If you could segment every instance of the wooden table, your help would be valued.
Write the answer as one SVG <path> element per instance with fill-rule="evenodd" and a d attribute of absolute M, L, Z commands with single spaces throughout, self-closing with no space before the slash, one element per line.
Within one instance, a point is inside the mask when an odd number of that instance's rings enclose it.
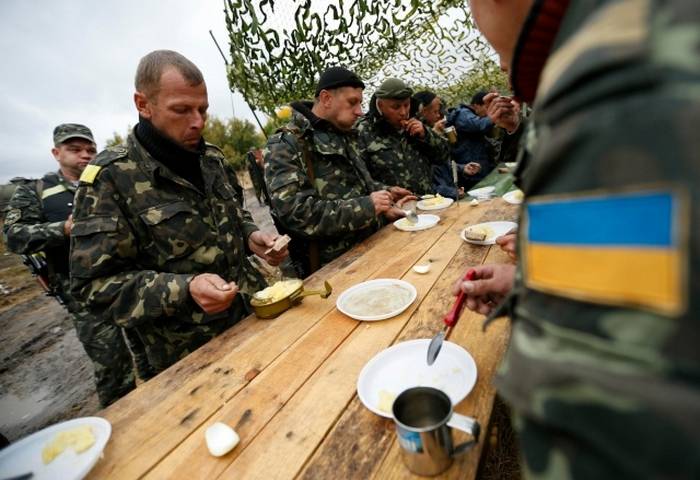
<path fill-rule="evenodd" d="M 306 280 L 307 287 L 316 288 L 327 278 L 335 290 L 328 300 L 312 297 L 272 321 L 247 318 L 100 413 L 113 424 L 112 435 L 102 458 L 88 478 L 180 478 L 187 479 L 236 478 L 383 479 L 412 477 L 401 461 L 392 421 L 373 414 L 362 405 L 355 392 L 359 371 L 375 354 L 397 342 L 417 338 L 430 338 L 442 327 L 441 318 L 452 306 L 451 285 L 470 265 L 509 261 L 499 248 L 465 244 L 458 235 L 463 226 L 481 221 L 514 220 L 518 209 L 498 198 L 475 207 L 460 203 L 438 212 L 442 221 L 433 229 L 410 233 L 388 226 Z M 502 319 L 482 331 L 483 316 L 465 311 L 448 339 L 465 347 L 475 359 L 479 376 L 474 390 L 454 410 L 477 418 L 484 430 L 489 422 L 495 395 L 492 379 L 509 339 L 509 324 Z M 335 300 L 346 288 L 370 278 L 406 279 L 418 289 L 418 299 L 402 315 L 380 322 L 359 322 L 342 315 L 335 307 Z M 235 427 L 242 442 L 225 457 L 215 458 L 208 453 L 204 439 L 204 430 L 218 420 Z M 482 436 L 477 448 L 455 462 L 441 478 L 474 478 L 486 436 Z M 423 276 L 412 271 L 411 266 L 431 260 L 431 271 Z M 455 432 L 457 442 L 464 440 L 462 432 Z"/>

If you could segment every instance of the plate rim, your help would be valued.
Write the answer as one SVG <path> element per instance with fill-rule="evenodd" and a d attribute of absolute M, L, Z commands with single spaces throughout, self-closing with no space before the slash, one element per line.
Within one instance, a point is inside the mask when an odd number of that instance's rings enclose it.
<path fill-rule="evenodd" d="M 106 433 L 104 437 L 100 438 L 96 435 L 95 443 L 88 450 L 95 449 L 94 458 L 86 462 L 82 470 L 75 470 L 75 476 L 69 478 L 82 479 L 92 470 L 101 457 L 105 447 L 111 437 L 112 429 L 111 423 L 106 419 L 102 417 L 92 416 L 87 416 L 67 420 L 48 426 L 38 431 L 32 433 L 0 450 L 0 468 L 4 460 L 12 457 L 15 452 L 26 447 L 26 445 L 34 442 L 43 436 L 49 436 L 54 434 L 61 430 L 85 424 L 92 425 L 98 424 L 104 429 Z"/>
<path fill-rule="evenodd" d="M 435 206 L 421 207 L 420 204 L 426 200 L 421 200 L 415 203 L 417 208 L 423 211 L 430 211 L 441 210 L 450 207 L 454 203 L 454 199 L 447 197 L 441 197 L 446 201 Z M 428 200 L 430 199 L 425 199 Z"/>
<path fill-rule="evenodd" d="M 522 192 L 522 190 L 518 189 L 514 190 L 509 191 L 502 195 L 502 198 L 507 202 L 511 204 L 518 205 L 523 203 L 523 200 L 516 202 L 511 199 L 508 198 L 511 198 L 506 196 L 509 196 L 515 192 L 520 191 Z"/>
<path fill-rule="evenodd" d="M 392 223 L 394 227 L 401 231 L 413 232 L 418 231 L 425 230 L 431 228 L 436 225 L 440 222 L 440 216 L 433 214 L 426 213 L 424 214 L 418 214 L 419 218 L 421 216 L 428 217 L 432 217 L 436 218 L 435 222 L 429 225 L 423 226 L 419 228 L 406 229 L 397 225 L 397 222 L 400 222 L 404 217 L 398 219 L 393 222 Z"/>
<path fill-rule="evenodd" d="M 371 404 L 370 400 L 365 398 L 362 392 L 361 384 L 368 375 L 369 369 L 389 354 L 391 350 L 401 348 L 407 348 L 415 344 L 418 345 L 422 344 L 425 345 L 426 352 L 431 339 L 412 339 L 396 343 L 376 353 L 371 359 L 366 362 L 358 376 L 356 384 L 356 392 L 361 402 L 367 409 L 376 414 L 386 418 L 394 418 L 391 414 L 380 410 Z M 453 407 L 466 398 L 473 390 L 479 378 L 479 372 L 478 367 L 474 358 L 466 349 L 457 343 L 445 339 L 442 349 L 449 343 L 448 349 L 453 348 L 464 353 L 473 367 L 475 373 L 473 381 L 462 398 L 453 403 Z M 402 392 L 398 392 L 397 395 Z"/>
<path fill-rule="evenodd" d="M 400 315 L 416 301 L 418 294 L 416 287 L 409 282 L 402 279 L 384 278 L 376 278 L 355 284 L 341 293 L 336 300 L 336 307 L 342 314 L 359 321 L 369 322 L 385 320 Z M 351 314 L 341 307 L 341 300 L 352 291 L 358 289 L 362 286 L 373 283 L 378 283 L 381 282 L 389 282 L 395 284 L 400 284 L 409 289 L 412 294 L 411 300 L 402 308 L 400 310 L 391 312 L 387 314 L 371 316 L 364 316 Z"/>
<path fill-rule="evenodd" d="M 485 246 L 488 245 L 494 245 L 496 237 L 491 241 L 486 240 L 482 241 L 470 240 L 466 238 L 465 232 L 467 228 L 475 226 L 484 225 L 495 223 L 509 223 L 513 225 L 513 228 L 517 228 L 519 223 L 510 221 L 490 221 L 488 222 L 483 222 L 471 225 L 466 226 L 460 230 L 460 238 L 464 241 L 472 244 Z"/>

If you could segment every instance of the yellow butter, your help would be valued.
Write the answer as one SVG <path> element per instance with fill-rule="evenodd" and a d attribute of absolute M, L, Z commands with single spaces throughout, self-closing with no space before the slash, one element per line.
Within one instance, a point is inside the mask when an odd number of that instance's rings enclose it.
<path fill-rule="evenodd" d="M 90 448 L 95 442 L 95 438 L 89 425 L 85 425 L 60 432 L 54 436 L 53 440 L 46 445 L 42 450 L 42 460 L 44 464 L 48 464 L 69 447 L 70 447 L 78 454 L 83 452 Z"/>

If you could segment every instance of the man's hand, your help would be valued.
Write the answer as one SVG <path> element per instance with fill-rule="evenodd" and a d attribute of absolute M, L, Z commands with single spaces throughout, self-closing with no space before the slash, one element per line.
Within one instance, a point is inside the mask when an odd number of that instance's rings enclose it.
<path fill-rule="evenodd" d="M 511 259 L 517 260 L 517 253 L 516 248 L 517 234 L 513 232 L 510 232 L 500 237 L 496 238 L 496 243 L 500 246 L 502 250 L 508 254 Z"/>
<path fill-rule="evenodd" d="M 465 192 L 464 187 L 459 187 L 458 190 L 458 198 L 461 198 L 465 196 Z"/>
<path fill-rule="evenodd" d="M 406 196 L 412 195 L 412 192 L 404 188 L 398 186 L 394 186 L 389 189 L 390 194 L 391 192 L 392 200 L 395 202 L 401 199 Z"/>
<path fill-rule="evenodd" d="M 465 174 L 471 176 L 475 175 L 480 172 L 481 168 L 481 164 L 474 162 L 469 162 L 469 163 L 465 165 L 463 170 Z"/>
<path fill-rule="evenodd" d="M 425 137 L 425 130 L 422 122 L 416 118 L 412 118 L 407 121 L 405 125 L 405 129 L 410 136 L 416 136 L 422 139 Z"/>
<path fill-rule="evenodd" d="M 270 266 L 278 266 L 288 255 L 288 250 L 286 246 L 278 252 L 273 250 L 267 253 L 270 248 L 274 245 L 276 238 L 280 236 L 277 234 L 264 233 L 258 230 L 252 233 L 248 238 L 248 245 L 251 251 L 266 261 Z"/>
<path fill-rule="evenodd" d="M 73 217 L 71 213 L 68 218 L 64 223 L 63 229 L 65 237 L 66 236 L 70 236 L 73 226 Z"/>
<path fill-rule="evenodd" d="M 510 133 L 514 132 L 518 128 L 520 120 L 519 117 L 519 105 L 509 97 L 501 96 L 496 93 L 490 93 L 484 97 L 484 103 L 486 107 L 487 114 L 492 121 L 498 126 L 505 129 Z"/>
<path fill-rule="evenodd" d="M 229 308 L 236 295 L 238 292 L 238 288 L 235 282 L 227 282 L 216 274 L 206 273 L 194 276 L 189 285 L 189 292 L 191 297 L 202 309 L 206 314 L 215 314 L 224 311 Z"/>
<path fill-rule="evenodd" d="M 454 285 L 452 293 L 456 295 L 461 291 L 467 295 L 466 302 L 466 306 L 471 310 L 486 315 L 504 298 L 513 287 L 515 275 L 515 265 L 484 265 L 471 268 L 476 272 L 475 279 L 470 281 L 459 279 Z"/>
<path fill-rule="evenodd" d="M 393 206 L 388 210 L 383 213 L 385 217 L 388 220 L 392 222 L 397 220 L 406 216 L 406 215 L 405 211 L 395 206 Z"/>
<path fill-rule="evenodd" d="M 389 210 L 392 206 L 392 195 L 389 191 L 383 190 L 372 192 L 370 196 L 375 208 L 375 214 L 378 215 Z"/>
<path fill-rule="evenodd" d="M 444 130 L 446 126 L 446 121 L 448 121 L 444 118 L 435 123 L 432 128 L 435 132 L 440 133 L 444 132 Z"/>

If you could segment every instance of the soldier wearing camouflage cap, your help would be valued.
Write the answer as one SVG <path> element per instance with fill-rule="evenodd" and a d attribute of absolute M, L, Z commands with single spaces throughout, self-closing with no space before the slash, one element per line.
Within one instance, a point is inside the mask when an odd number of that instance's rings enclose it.
<path fill-rule="evenodd" d="M 278 229 L 293 237 L 291 255 L 300 276 L 306 276 L 343 253 L 376 231 L 383 225 L 384 219 L 395 220 L 404 214 L 392 202 L 406 195 L 407 191 L 375 181 L 360 158 L 353 125 L 361 113 L 363 83 L 355 74 L 342 67 L 331 67 L 321 74 L 314 102 L 292 102 L 291 122 L 268 139 L 265 160 L 265 178 L 271 198 L 273 216 Z"/>
<path fill-rule="evenodd" d="M 696 0 L 563 2 L 555 0 L 470 0 L 474 21 L 508 66 L 515 97 L 533 105 L 518 168 L 518 182 L 525 195 L 517 241 L 518 266 L 477 266 L 477 280 L 458 284 L 468 295 L 467 306 L 492 316 L 509 312 L 513 321 L 512 341 L 496 382 L 500 393 L 512 406 L 524 461 L 526 479 L 700 479 L 700 280 L 700 138 L 697 133 L 700 117 L 700 3 Z M 495 311 L 493 302 L 508 295 Z"/>
<path fill-rule="evenodd" d="M 249 313 L 248 297 L 267 285 L 248 259 L 248 253 L 255 253 L 272 264 L 279 264 L 287 254 L 286 250 L 266 252 L 274 243 L 275 236 L 261 232 L 242 205 L 242 191 L 221 150 L 202 139 L 208 105 L 207 88 L 200 70 L 188 59 L 175 51 L 157 50 L 142 58 L 136 71 L 134 102 L 140 118 L 126 145 L 105 149 L 82 174 L 76 197 L 70 267 L 73 293 L 95 314 L 133 331 L 144 341 L 149 361 L 158 373 L 237 322 Z"/>
<path fill-rule="evenodd" d="M 431 164 L 442 165 L 448 161 L 449 150 L 443 140 L 433 131 L 416 118 L 409 118 L 412 90 L 406 83 L 399 79 L 389 78 L 382 83 L 371 98 L 369 111 L 357 124 L 359 144 L 363 159 L 373 177 L 384 183 L 401 186 L 419 195 L 433 193 Z"/>
<path fill-rule="evenodd" d="M 54 130 L 53 137 L 54 147 L 51 151 L 59 165 L 58 171 L 47 173 L 42 179 L 32 180 L 17 178 L 11 181 L 18 185 L 10 202 L 3 230 L 9 251 L 31 257 L 35 265 L 46 265 L 47 288 L 66 306 L 72 316 L 77 335 L 93 364 L 98 396 L 102 405 L 107 406 L 135 387 L 131 355 L 125 343 L 121 328 L 112 323 L 93 316 L 78 304 L 70 293 L 69 270 L 68 266 L 73 203 L 79 177 L 96 153 L 95 143 L 91 131 L 84 125 L 70 123 L 58 125 Z M 151 375 L 147 364 L 142 357 L 138 357 L 139 374 L 147 377 Z M 143 350 L 139 348 L 140 341 L 134 337 L 132 344 L 136 353 Z"/>

